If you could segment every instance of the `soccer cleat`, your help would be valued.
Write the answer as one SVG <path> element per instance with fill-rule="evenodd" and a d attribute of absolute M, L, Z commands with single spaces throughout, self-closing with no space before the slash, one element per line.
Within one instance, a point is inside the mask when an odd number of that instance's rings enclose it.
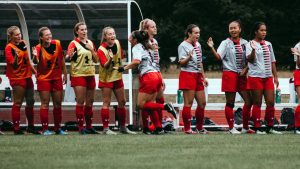
<path fill-rule="evenodd" d="M 85 128 L 81 128 L 83 129 L 79 130 L 79 134 L 83 135 L 88 134 L 87 130 Z"/>
<path fill-rule="evenodd" d="M 165 134 L 164 130 L 161 128 L 156 128 L 153 132 L 152 134 L 157 135 L 161 135 Z"/>
<path fill-rule="evenodd" d="M 103 132 L 104 135 L 117 135 L 117 133 L 113 131 L 108 128 L 106 129 L 104 129 Z"/>
<path fill-rule="evenodd" d="M 59 129 L 55 131 L 55 134 L 60 135 L 67 135 L 69 134 L 61 129 Z"/>
<path fill-rule="evenodd" d="M 268 134 L 264 131 L 258 130 L 257 129 L 255 133 L 259 135 L 263 135 Z"/>
<path fill-rule="evenodd" d="M 210 132 L 205 129 L 200 130 L 196 129 L 196 132 L 199 134 L 210 134 Z"/>
<path fill-rule="evenodd" d="M 87 134 L 101 134 L 97 131 L 96 131 L 93 127 L 89 129 L 85 129 Z"/>
<path fill-rule="evenodd" d="M 53 135 L 53 133 L 51 131 L 47 130 L 46 130 L 42 132 L 42 135 L 46 136 Z"/>
<path fill-rule="evenodd" d="M 295 129 L 294 133 L 296 134 L 300 134 L 300 130 L 299 129 Z"/>
<path fill-rule="evenodd" d="M 6 134 L 1 131 L 0 132 L 0 135 L 4 135 Z"/>
<path fill-rule="evenodd" d="M 280 135 L 284 133 L 277 131 L 273 129 L 271 129 L 266 133 L 269 134 L 276 134 Z"/>
<path fill-rule="evenodd" d="M 151 130 L 150 132 L 149 128 L 143 128 L 143 133 L 147 135 L 151 135 Z"/>
<path fill-rule="evenodd" d="M 249 128 L 249 129 L 242 128 L 241 133 L 242 134 L 255 134 L 255 131 Z"/>
<path fill-rule="evenodd" d="M 191 129 L 183 132 L 186 134 L 198 134 L 198 132 L 196 131 L 194 131 Z"/>
<path fill-rule="evenodd" d="M 164 110 L 166 110 L 173 115 L 174 118 L 177 119 L 176 114 L 177 111 L 175 110 L 174 106 L 170 103 L 166 103 L 164 106 Z"/>
<path fill-rule="evenodd" d="M 229 133 L 234 135 L 239 134 L 241 134 L 241 132 L 239 132 L 234 126 L 233 128 L 229 130 Z"/>
<path fill-rule="evenodd" d="M 31 133 L 37 135 L 41 135 L 41 132 L 37 130 L 36 130 L 34 126 L 28 126 L 26 131 L 28 132 L 26 133 Z"/>
<path fill-rule="evenodd" d="M 14 133 L 16 135 L 24 135 L 25 133 L 21 130 L 15 130 Z"/>
<path fill-rule="evenodd" d="M 134 135 L 137 133 L 132 131 L 131 131 L 127 128 L 125 127 L 120 127 L 120 131 L 119 129 L 120 133 L 125 134 L 130 134 Z"/>

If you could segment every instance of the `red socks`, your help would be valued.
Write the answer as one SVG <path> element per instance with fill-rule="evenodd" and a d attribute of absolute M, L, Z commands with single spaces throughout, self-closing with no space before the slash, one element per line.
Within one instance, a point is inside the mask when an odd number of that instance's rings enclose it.
<path fill-rule="evenodd" d="M 251 106 L 249 106 L 245 104 L 244 104 L 242 112 L 242 116 L 243 126 L 244 129 L 249 129 L 249 124 L 250 116 Z"/>
<path fill-rule="evenodd" d="M 109 109 L 102 108 L 101 111 L 101 116 L 103 124 L 103 128 L 108 128 L 109 120 L 109 116 L 110 112 Z"/>
<path fill-rule="evenodd" d="M 60 127 L 62 120 L 62 111 L 61 107 L 54 107 L 53 110 L 54 124 L 54 131 L 58 131 L 56 130 L 60 129 L 61 125 Z"/>
<path fill-rule="evenodd" d="M 48 108 L 44 109 L 46 108 L 40 108 L 40 118 L 42 125 L 42 131 L 48 130 L 48 113 L 49 109 Z"/>
<path fill-rule="evenodd" d="M 149 127 L 148 123 L 149 121 L 148 116 L 149 118 L 149 114 L 147 110 L 143 109 L 142 109 L 141 113 L 142 117 L 143 128 L 148 128 Z"/>
<path fill-rule="evenodd" d="M 159 118 L 162 123 L 163 116 L 162 109 L 159 109 L 158 112 Z M 165 101 L 163 97 L 162 98 L 156 99 L 156 103 L 164 104 Z"/>
<path fill-rule="evenodd" d="M 252 116 L 254 124 L 255 129 L 256 128 L 259 128 L 260 126 L 261 111 L 261 107 L 256 105 L 253 105 L 252 112 Z"/>
<path fill-rule="evenodd" d="M 28 123 L 28 126 L 34 126 L 34 111 L 33 107 L 27 107 L 26 105 L 25 110 L 25 112 Z"/>
<path fill-rule="evenodd" d="M 184 131 L 188 131 L 191 130 L 191 107 L 185 107 L 184 105 L 182 112 L 182 116 L 184 124 Z"/>
<path fill-rule="evenodd" d="M 274 126 L 274 116 L 275 110 L 274 106 L 271 107 L 267 106 L 266 108 L 265 115 L 265 119 L 267 123 L 267 126 L 272 127 Z"/>
<path fill-rule="evenodd" d="M 12 116 L 13 126 L 14 131 L 16 131 L 20 130 L 19 123 L 20 125 L 20 108 L 22 108 L 16 105 L 14 103 L 12 107 L 12 113 L 11 111 Z"/>
<path fill-rule="evenodd" d="M 80 132 L 83 128 L 84 120 L 84 115 L 83 106 L 79 105 L 76 105 L 76 116 L 78 124 L 78 128 Z"/>
<path fill-rule="evenodd" d="M 232 129 L 234 126 L 234 117 L 233 108 L 226 105 L 225 108 L 225 114 L 227 122 L 229 126 L 229 129 Z"/>
<path fill-rule="evenodd" d="M 299 128 L 300 126 L 300 108 L 299 104 L 296 108 L 294 118 L 295 124 L 295 128 Z"/>
<path fill-rule="evenodd" d="M 126 109 L 124 108 L 117 108 L 118 119 L 119 125 L 120 126 L 125 127 L 126 121 Z"/>
<path fill-rule="evenodd" d="M 154 125 L 154 126 L 157 130 L 157 128 L 162 128 L 162 123 L 160 119 L 159 120 L 159 115 L 157 111 L 152 111 L 150 114 L 150 116 L 151 120 Z"/>
<path fill-rule="evenodd" d="M 164 104 L 157 103 L 153 102 L 148 102 L 144 104 L 143 109 L 152 110 L 159 110 L 159 109 L 163 110 L 164 108 Z"/>
<path fill-rule="evenodd" d="M 93 113 L 92 106 L 85 106 L 84 109 L 84 114 L 86 123 L 86 127 L 87 129 L 91 129 L 92 127 L 92 123 Z"/>
<path fill-rule="evenodd" d="M 198 107 L 197 108 L 195 113 L 196 119 L 196 127 L 199 131 L 203 130 L 203 126 L 204 114 L 204 108 Z"/>

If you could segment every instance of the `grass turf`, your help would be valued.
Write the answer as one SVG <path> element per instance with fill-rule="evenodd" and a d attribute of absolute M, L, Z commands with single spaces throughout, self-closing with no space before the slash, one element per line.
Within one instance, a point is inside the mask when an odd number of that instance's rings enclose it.
<path fill-rule="evenodd" d="M 22 169 L 60 169 L 84 169 L 91 168 L 104 169 L 108 168 L 115 169 L 119 168 L 138 169 L 181 169 L 185 168 L 190 169 L 194 168 L 217 169 L 225 169 L 229 168 L 240 169 L 252 168 L 261 169 L 268 168 L 277 169 L 300 168 L 300 136 L 289 133 L 282 135 L 230 135 L 223 132 L 215 132 L 210 135 L 198 135 L 172 134 L 158 136 L 152 135 L 149 136 L 140 134 L 135 136 L 129 135 L 106 136 L 104 135 L 80 135 L 73 133 L 67 136 L 36 136 L 32 135 L 16 136 L 11 134 L 0 136 L 0 169 L 4 168 L 11 169 L 19 168 Z"/>

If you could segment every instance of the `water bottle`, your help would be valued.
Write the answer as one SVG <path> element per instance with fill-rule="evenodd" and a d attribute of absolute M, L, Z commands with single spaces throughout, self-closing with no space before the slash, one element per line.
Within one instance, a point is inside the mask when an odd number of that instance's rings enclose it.
<path fill-rule="evenodd" d="M 180 104 L 184 103 L 183 102 L 183 91 L 181 90 L 177 90 L 177 96 L 176 100 L 177 98 L 177 103 Z"/>
<path fill-rule="evenodd" d="M 277 103 L 281 103 L 281 91 L 278 87 L 276 90 L 276 91 L 275 97 L 276 95 L 275 99 L 276 104 Z"/>

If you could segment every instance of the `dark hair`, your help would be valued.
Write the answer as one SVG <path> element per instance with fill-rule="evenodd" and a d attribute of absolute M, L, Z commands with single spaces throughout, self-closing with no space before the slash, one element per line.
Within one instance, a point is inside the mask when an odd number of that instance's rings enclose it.
<path fill-rule="evenodd" d="M 133 31 L 131 35 L 133 39 L 136 39 L 138 43 L 140 43 L 147 49 L 152 49 L 152 45 L 149 42 L 149 36 L 147 32 L 146 31 L 142 31 L 136 30 L 137 31 Z"/>
<path fill-rule="evenodd" d="M 262 25 L 267 25 L 263 22 L 256 22 L 252 28 L 250 35 L 250 38 L 253 39 L 255 38 L 255 32 L 257 32 Z"/>
<path fill-rule="evenodd" d="M 78 31 L 79 27 L 79 26 L 83 25 L 87 25 L 83 22 L 81 22 L 77 23 L 74 27 L 73 32 L 75 37 L 78 37 L 78 34 L 76 32 Z"/>
<path fill-rule="evenodd" d="M 234 20 L 230 22 L 229 22 L 228 26 L 232 23 L 237 23 L 239 27 L 241 30 L 240 34 L 239 35 L 240 38 L 243 32 L 242 25 L 242 24 L 240 19 L 237 20 Z"/>
<path fill-rule="evenodd" d="M 51 30 L 47 27 L 42 27 L 38 30 L 39 42 L 41 45 L 42 43 L 42 42 L 40 38 L 41 37 L 45 34 L 43 32 L 46 30 Z"/>
<path fill-rule="evenodd" d="M 200 27 L 194 24 L 189 24 L 191 25 L 188 25 L 185 31 L 185 40 L 188 39 L 189 36 L 188 33 L 192 33 L 193 28 L 198 27 Z"/>

